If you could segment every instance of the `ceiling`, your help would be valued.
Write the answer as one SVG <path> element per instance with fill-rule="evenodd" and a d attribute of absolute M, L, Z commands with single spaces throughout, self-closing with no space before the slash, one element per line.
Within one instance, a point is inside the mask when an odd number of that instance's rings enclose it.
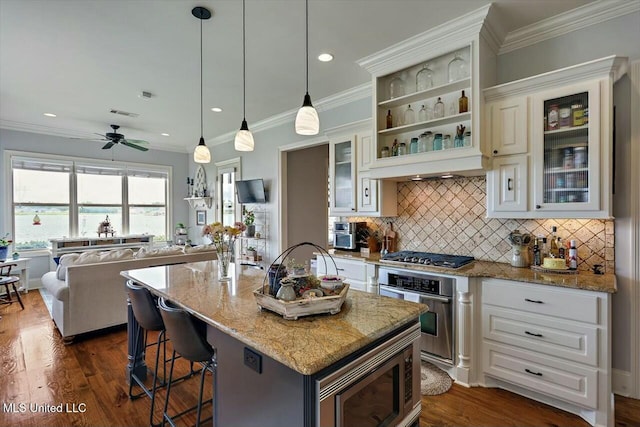
<path fill-rule="evenodd" d="M 184 152 L 192 151 L 200 136 L 200 21 L 192 16 L 191 8 L 204 5 L 213 12 L 212 19 L 203 22 L 203 59 L 204 138 L 208 140 L 238 130 L 242 120 L 242 1 L 235 0 L 0 0 L 0 127 L 70 137 L 91 138 L 109 131 L 109 124 L 118 124 L 127 138 L 148 140 L 152 148 Z M 309 91 L 314 101 L 369 82 L 370 75 L 356 64 L 357 60 L 487 4 L 489 0 L 309 0 Z M 273 116 L 300 108 L 305 90 L 305 49 L 304 0 L 246 0 L 246 117 L 250 126 Z M 588 3 L 593 0 L 494 0 L 506 32 Z M 332 53 L 336 59 L 328 63 L 318 62 L 317 55 L 324 51 Z M 110 113 L 112 109 L 139 114 L 134 118 Z M 149 100 L 140 97 L 142 90 L 154 94 Z M 216 114 L 209 109 L 216 105 L 224 111 Z M 56 118 L 44 117 L 46 112 L 57 114 Z M 99 148 L 103 143 L 87 141 Z"/>

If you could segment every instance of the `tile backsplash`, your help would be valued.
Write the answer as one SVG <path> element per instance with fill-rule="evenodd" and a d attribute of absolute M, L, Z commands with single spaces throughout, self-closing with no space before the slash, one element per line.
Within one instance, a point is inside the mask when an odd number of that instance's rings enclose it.
<path fill-rule="evenodd" d="M 486 217 L 486 179 L 482 177 L 463 178 L 398 183 L 398 218 L 361 218 L 369 222 L 372 229 L 380 229 L 391 220 L 398 235 L 398 250 L 412 250 L 473 256 L 477 259 L 509 263 L 511 258 L 511 248 L 508 238 L 509 233 L 517 229 L 524 233 L 548 236 L 553 225 L 557 226 L 559 236 L 565 241 L 572 239 L 577 241 L 579 261 L 578 270 L 590 270 L 593 265 L 602 264 L 606 272 L 614 272 L 614 220 L 542 219 L 491 219 Z"/>

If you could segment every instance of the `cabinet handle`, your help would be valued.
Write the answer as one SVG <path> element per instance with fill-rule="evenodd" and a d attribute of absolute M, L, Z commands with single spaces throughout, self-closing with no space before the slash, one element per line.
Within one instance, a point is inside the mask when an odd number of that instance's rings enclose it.
<path fill-rule="evenodd" d="M 533 375 L 540 376 L 540 377 L 544 375 L 543 374 L 539 372 L 534 372 L 530 370 L 527 368 L 525 368 L 525 372 L 526 372 Z"/>
<path fill-rule="evenodd" d="M 498 154 L 498 150 L 493 150 L 493 154 L 496 155 L 494 154 Z"/>
<path fill-rule="evenodd" d="M 509 191 L 513 191 L 512 182 L 514 181 L 510 178 L 508 178 L 507 183 L 507 190 Z"/>
<path fill-rule="evenodd" d="M 541 205 L 538 205 L 538 204 L 534 207 L 537 209 L 541 209 Z"/>
<path fill-rule="evenodd" d="M 539 304 L 544 304 L 544 302 L 540 300 L 532 300 L 528 298 L 523 299 L 527 302 Z"/>
<path fill-rule="evenodd" d="M 337 268 L 337 271 L 344 271 L 344 268 Z"/>
<path fill-rule="evenodd" d="M 525 334 L 536 337 L 543 337 L 543 335 L 542 334 L 534 333 L 527 331 L 525 331 Z"/>
<path fill-rule="evenodd" d="M 370 189 L 366 188 L 365 187 L 364 192 L 365 197 L 369 197 L 369 190 Z"/>

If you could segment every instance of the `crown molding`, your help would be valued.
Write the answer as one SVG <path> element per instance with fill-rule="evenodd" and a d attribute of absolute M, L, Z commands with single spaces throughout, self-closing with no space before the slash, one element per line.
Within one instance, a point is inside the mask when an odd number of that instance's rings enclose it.
<path fill-rule="evenodd" d="M 625 0 L 599 0 L 537 22 L 510 32 L 506 36 L 503 43 L 498 52 L 499 55 L 519 49 L 584 28 L 612 19 L 632 13 L 640 11 L 640 2 Z"/>
<path fill-rule="evenodd" d="M 313 102 L 317 112 L 327 111 L 371 96 L 372 90 L 372 84 L 369 82 Z M 270 117 L 264 120 L 255 123 L 251 125 L 251 131 L 255 133 L 289 123 L 293 123 L 298 110 L 297 108 Z M 207 145 L 220 145 L 234 140 L 236 130 L 207 140 Z"/>

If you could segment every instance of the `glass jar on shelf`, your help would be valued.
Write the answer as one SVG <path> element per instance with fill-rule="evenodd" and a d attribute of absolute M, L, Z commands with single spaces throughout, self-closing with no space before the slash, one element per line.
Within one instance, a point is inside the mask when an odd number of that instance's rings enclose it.
<path fill-rule="evenodd" d="M 448 82 L 451 83 L 466 78 L 468 75 L 467 64 L 465 60 L 461 56 L 460 52 L 456 52 L 453 59 L 449 62 L 448 67 Z"/>
<path fill-rule="evenodd" d="M 418 153 L 418 138 L 416 137 L 412 137 L 411 140 L 409 147 L 409 153 L 412 154 Z"/>
<path fill-rule="evenodd" d="M 419 146 L 418 148 L 419 152 L 424 152 L 433 151 L 433 133 L 430 131 L 426 131 L 419 136 Z"/>
<path fill-rule="evenodd" d="M 404 82 L 399 75 L 395 75 L 389 82 L 389 99 L 397 98 L 405 95 L 405 87 Z"/>
<path fill-rule="evenodd" d="M 381 148 L 381 158 L 386 158 L 390 156 L 390 152 L 389 147 L 385 146 Z"/>
<path fill-rule="evenodd" d="M 416 74 L 416 91 L 418 92 L 426 90 L 433 87 L 433 71 L 429 68 L 429 64 L 425 64 L 421 70 Z"/>
<path fill-rule="evenodd" d="M 405 142 L 401 142 L 398 146 L 398 156 L 406 155 L 407 153 L 407 147 Z"/>
<path fill-rule="evenodd" d="M 433 151 L 443 150 L 443 138 L 442 133 L 437 133 L 434 135 L 433 144 Z"/>
<path fill-rule="evenodd" d="M 442 98 L 438 97 L 434 107 L 434 118 L 443 118 L 444 116 L 444 104 L 441 99 Z"/>
<path fill-rule="evenodd" d="M 471 139 L 471 133 L 470 131 L 466 131 L 464 134 L 463 141 L 463 146 L 466 147 L 471 147 L 472 144 Z"/>
<path fill-rule="evenodd" d="M 409 104 L 405 112 L 404 113 L 404 118 L 403 125 L 409 125 L 415 123 L 415 113 L 410 104 Z"/>
<path fill-rule="evenodd" d="M 442 144 L 442 149 L 447 150 L 453 148 L 453 143 L 451 137 L 451 135 L 447 134 L 445 135 L 443 135 Z"/>

